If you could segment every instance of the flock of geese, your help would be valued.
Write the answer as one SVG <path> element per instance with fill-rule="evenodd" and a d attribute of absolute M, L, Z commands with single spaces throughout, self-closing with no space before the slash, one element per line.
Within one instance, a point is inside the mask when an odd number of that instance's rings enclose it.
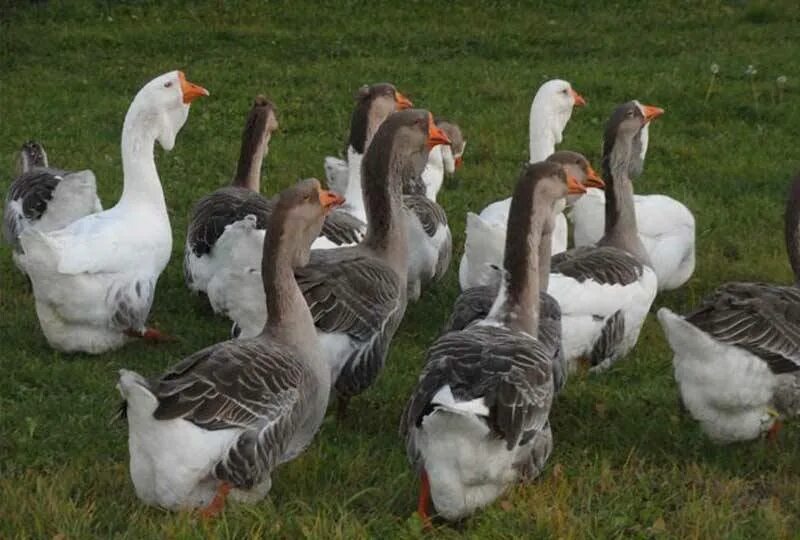
<path fill-rule="evenodd" d="M 315 179 L 303 180 L 270 199 L 260 194 L 261 167 L 278 122 L 274 104 L 259 95 L 248 114 L 233 183 L 198 200 L 188 226 L 183 262 L 186 285 L 233 322 L 232 339 L 200 350 L 153 379 L 121 369 L 118 385 L 129 430 L 130 472 L 137 496 L 146 503 L 172 509 L 198 508 L 208 517 L 221 511 L 226 496 L 252 503 L 267 495 L 275 468 L 299 455 L 314 440 L 334 392 L 340 416 L 346 414 L 349 400 L 371 386 L 381 372 L 407 306 L 446 275 L 453 249 L 446 211 L 436 200 L 445 175 L 460 166 L 466 143 L 459 126 L 414 106 L 392 84 L 373 84 L 357 91 L 345 159 L 324 159 L 330 192 Z M 679 288 L 691 277 L 695 264 L 695 224 L 691 211 L 667 195 L 633 195 L 633 182 L 643 171 L 651 123 L 665 111 L 630 100 L 614 109 L 604 127 L 600 175 L 580 153 L 556 149 L 574 108 L 586 103 L 567 81 L 551 80 L 539 87 L 530 110 L 530 162 L 523 167 L 511 196 L 467 217 L 466 241 L 458 272 L 462 291 L 443 333 L 428 350 L 425 366 L 402 414 L 400 429 L 409 459 L 420 479 L 419 515 L 429 524 L 430 505 L 446 520 L 458 520 L 493 502 L 512 483 L 537 477 L 554 448 L 548 414 L 571 373 L 580 368 L 602 373 L 632 350 L 658 291 Z M 193 102 L 209 93 L 176 70 L 151 80 L 134 96 L 122 129 L 123 193 L 115 206 L 103 211 L 92 172 L 53 169 L 41 144 L 26 142 L 5 205 L 4 230 L 16 264 L 31 280 L 39 322 L 47 342 L 58 351 L 100 354 L 136 339 L 161 340 L 169 337 L 146 325 L 158 280 L 172 253 L 172 230 L 154 158 L 154 143 L 171 150 Z M 727 282 L 684 317 L 662 307 L 657 314 L 674 356 L 675 375 L 683 404 L 711 439 L 724 443 L 777 434 L 781 417 L 796 411 L 775 409 L 800 391 L 782 376 L 800 370 L 800 290 L 794 286 Z M 786 211 L 786 243 L 792 270 L 800 281 L 800 178 L 792 183 Z M 567 211 L 572 222 L 575 247 L 567 248 Z"/>

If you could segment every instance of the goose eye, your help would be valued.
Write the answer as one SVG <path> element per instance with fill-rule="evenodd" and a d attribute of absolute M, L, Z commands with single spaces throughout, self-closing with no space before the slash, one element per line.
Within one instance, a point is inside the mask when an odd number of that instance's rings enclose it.
<path fill-rule="evenodd" d="M 172 81 L 168 81 L 164 83 L 164 88 L 168 88 L 172 87 L 173 84 Z"/>

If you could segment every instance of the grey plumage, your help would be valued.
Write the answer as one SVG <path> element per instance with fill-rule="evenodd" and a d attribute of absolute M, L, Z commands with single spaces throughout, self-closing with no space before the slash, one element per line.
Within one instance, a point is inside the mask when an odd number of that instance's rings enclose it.
<path fill-rule="evenodd" d="M 631 255 L 620 249 L 608 246 L 582 246 L 565 251 L 553 256 L 551 263 L 552 272 L 559 273 L 572 278 L 580 282 L 590 279 L 601 284 L 618 285 L 628 285 L 640 279 L 644 266 Z"/>

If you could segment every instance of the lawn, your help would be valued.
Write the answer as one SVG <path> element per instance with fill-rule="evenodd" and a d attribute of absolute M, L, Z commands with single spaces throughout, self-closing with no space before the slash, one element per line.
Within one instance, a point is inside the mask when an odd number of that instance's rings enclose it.
<path fill-rule="evenodd" d="M 212 523 L 140 505 L 128 476 L 127 427 L 112 420 L 119 398 L 114 382 L 122 366 L 152 376 L 193 351 L 226 338 L 231 325 L 189 294 L 183 283 L 181 265 L 187 215 L 194 200 L 229 181 L 234 169 L 243 120 L 253 96 L 262 92 L 276 102 L 281 128 L 272 140 L 262 189 L 271 194 L 302 177 L 323 175 L 322 158 L 342 150 L 355 88 L 365 83 L 391 81 L 416 104 L 459 122 L 468 140 L 465 165 L 440 196 L 453 228 L 456 263 L 462 253 L 466 212 L 508 195 L 527 152 L 528 111 L 535 89 L 548 78 L 565 77 L 588 100 L 589 106 L 575 111 L 561 147 L 584 152 L 597 167 L 602 126 L 614 105 L 634 98 L 667 109 L 652 127 L 645 173 L 635 184 L 636 191 L 666 193 L 688 204 L 697 217 L 697 272 L 683 289 L 657 297 L 652 312 L 664 305 L 684 312 L 720 282 L 736 279 L 791 282 L 782 236 L 782 213 L 788 180 L 800 167 L 797 145 L 800 135 L 800 3 L 770 2 L 566 3 L 444 2 L 331 3 L 281 2 L 0 2 L 0 191 L 7 191 L 18 146 L 31 137 L 44 142 L 54 166 L 94 169 L 103 203 L 110 208 L 121 194 L 120 129 L 129 102 L 143 84 L 160 73 L 179 68 L 212 95 L 196 102 L 172 152 L 156 151 L 174 233 L 173 258 L 159 282 L 151 323 L 181 339 L 169 345 L 135 344 L 99 357 L 56 354 L 43 340 L 26 280 L 13 266 L 8 245 L 0 249 L 0 538 L 262 538 L 380 538 L 421 536 L 416 507 L 417 481 L 407 464 L 397 429 L 400 412 L 419 372 L 425 352 L 446 319 L 458 289 L 455 263 L 443 283 L 409 308 L 379 382 L 351 403 L 352 416 L 341 425 L 330 415 L 309 451 L 277 472 L 270 497 L 255 507 L 231 505 Z M 552 537 L 799 538 L 800 527 L 800 424 L 788 423 L 776 446 L 760 441 L 721 448 L 710 444 L 693 421 L 679 412 L 668 347 L 652 314 L 633 353 L 604 376 L 572 378 L 551 414 L 556 447 L 547 470 L 535 484 L 515 489 L 487 510 L 455 526 L 439 523 L 433 536 L 485 538 Z M 710 92 L 712 62 L 720 67 Z"/>

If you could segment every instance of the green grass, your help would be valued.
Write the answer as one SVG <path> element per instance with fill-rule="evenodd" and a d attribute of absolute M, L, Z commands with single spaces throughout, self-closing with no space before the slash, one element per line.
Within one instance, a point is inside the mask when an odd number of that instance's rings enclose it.
<path fill-rule="evenodd" d="M 734 278 L 790 282 L 782 237 L 782 208 L 789 177 L 800 168 L 797 146 L 800 111 L 797 32 L 800 12 L 797 2 L 672 2 L 647 7 L 638 2 L 563 3 L 394 2 L 377 5 L 348 2 L 316 6 L 299 2 L 8 2 L 0 2 L 0 187 L 5 193 L 18 146 L 29 137 L 42 140 L 56 166 L 94 169 L 103 202 L 110 207 L 121 193 L 119 134 L 126 107 L 141 85 L 160 73 L 179 68 L 213 95 L 196 103 L 172 153 L 156 152 L 174 230 L 174 257 L 160 280 L 151 322 L 182 340 L 162 347 L 137 344 L 101 357 L 59 355 L 45 344 L 24 277 L 13 268 L 8 246 L 0 247 L 0 538 L 54 538 L 335 537 L 418 537 L 421 531 L 414 513 L 417 486 L 396 431 L 400 412 L 420 369 L 425 349 L 437 334 L 458 291 L 455 263 L 442 286 L 411 306 L 393 344 L 387 367 L 376 385 L 352 403 L 353 417 L 340 426 L 329 417 L 309 451 L 277 472 L 269 499 L 254 507 L 230 505 L 222 518 L 210 524 L 140 505 L 129 481 L 126 426 L 110 421 L 119 398 L 114 387 L 119 367 L 154 375 L 189 353 L 227 337 L 229 325 L 188 294 L 182 282 L 181 257 L 187 214 L 195 199 L 226 183 L 234 170 L 243 118 L 255 93 L 266 93 L 277 105 L 282 130 L 272 139 L 264 190 L 270 194 L 307 175 L 323 176 L 322 157 L 341 150 L 355 88 L 364 83 L 391 80 L 418 105 L 459 122 L 469 140 L 465 166 L 440 197 L 451 221 L 459 261 L 466 213 L 508 194 L 526 154 L 529 102 L 540 83 L 555 76 L 569 79 L 590 105 L 574 113 L 561 148 L 583 151 L 596 165 L 603 123 L 614 105 L 635 98 L 667 109 L 653 126 L 647 164 L 636 190 L 669 194 L 685 202 L 696 215 L 698 260 L 695 276 L 682 290 L 658 296 L 654 305 L 686 310 L 717 284 Z M 556 449 L 543 476 L 458 526 L 438 525 L 436 537 L 554 537 L 796 538 L 800 529 L 800 429 L 789 423 L 776 447 L 759 442 L 719 448 L 708 442 L 694 422 L 679 413 L 668 348 L 654 317 L 650 317 L 634 352 L 604 377 L 572 379 L 553 412 Z M 721 66 L 711 97 L 705 101 L 713 61 Z M 752 83 L 743 73 L 750 63 L 759 70 Z M 789 79 L 780 95 L 774 80 L 781 74 Z"/>

